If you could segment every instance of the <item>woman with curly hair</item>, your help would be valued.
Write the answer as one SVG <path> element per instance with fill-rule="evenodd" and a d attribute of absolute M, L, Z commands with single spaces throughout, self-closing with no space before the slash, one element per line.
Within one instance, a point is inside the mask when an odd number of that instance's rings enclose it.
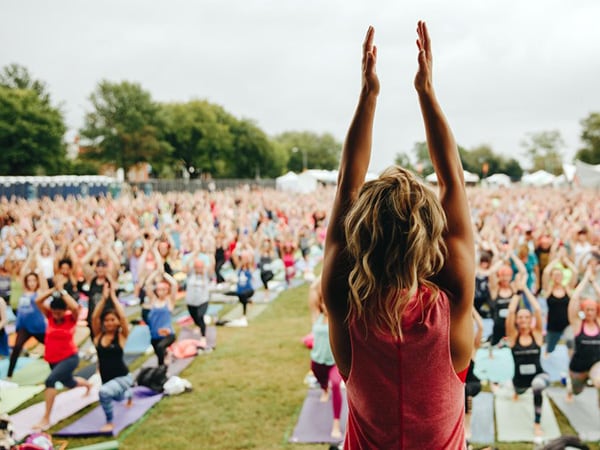
<path fill-rule="evenodd" d="M 473 350 L 474 241 L 462 167 L 454 138 L 436 98 L 432 83 L 432 58 L 430 40 L 425 22 L 418 22 L 418 70 L 414 81 L 424 122 L 429 152 L 439 183 L 439 197 L 410 172 L 400 167 L 387 168 L 377 179 L 364 183 L 370 159 L 373 121 L 380 86 L 376 71 L 377 50 L 373 43 L 374 30 L 370 26 L 363 46 L 362 87 L 356 111 L 348 132 L 342 153 L 336 194 L 327 235 L 322 280 L 323 295 L 329 315 L 329 328 L 336 365 L 346 382 L 349 413 L 344 448 L 464 449 L 465 445 L 464 428 L 464 378 Z"/>

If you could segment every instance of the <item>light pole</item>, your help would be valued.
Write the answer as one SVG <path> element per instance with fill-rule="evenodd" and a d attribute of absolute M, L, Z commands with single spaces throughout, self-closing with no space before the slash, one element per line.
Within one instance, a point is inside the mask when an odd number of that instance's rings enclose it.
<path fill-rule="evenodd" d="M 292 149 L 292 153 L 297 153 L 298 151 L 302 151 L 302 152 L 303 172 L 307 170 L 307 154 L 305 149 L 300 149 L 297 147 L 293 147 Z"/>

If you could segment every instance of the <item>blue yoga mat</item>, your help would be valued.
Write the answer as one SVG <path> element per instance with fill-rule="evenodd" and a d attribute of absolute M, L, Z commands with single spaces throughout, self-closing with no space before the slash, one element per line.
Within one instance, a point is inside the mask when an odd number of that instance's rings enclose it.
<path fill-rule="evenodd" d="M 495 442 L 494 423 L 494 401 L 493 394 L 488 392 L 481 392 L 473 398 L 471 425 L 471 442 L 481 444 L 492 444 Z"/>
<path fill-rule="evenodd" d="M 338 443 L 343 439 L 335 439 L 330 436 L 333 418 L 332 402 L 331 395 L 328 402 L 320 402 L 321 389 L 310 389 L 307 394 L 297 424 L 289 441 L 292 443 Z M 344 435 L 346 426 L 348 412 L 345 391 L 342 389 L 342 408 L 340 420 L 342 435 Z"/>
<path fill-rule="evenodd" d="M 113 402 L 114 424 L 114 429 L 109 432 L 101 432 L 100 428 L 107 422 L 102 408 L 98 406 L 75 422 L 53 434 L 62 437 L 72 437 L 76 436 L 80 437 L 101 436 L 117 436 L 123 429 L 136 422 L 164 396 L 144 387 L 133 387 L 133 401 L 130 407 L 127 406 L 125 401 L 121 402 Z"/>
<path fill-rule="evenodd" d="M 148 326 L 144 325 L 135 325 L 129 334 L 124 350 L 124 354 L 140 354 L 145 352 L 147 348 L 151 345 L 151 339 L 150 332 Z"/>
<path fill-rule="evenodd" d="M 511 380 L 514 374 L 514 363 L 510 349 L 506 347 L 505 348 L 493 350 L 493 359 L 489 359 L 489 351 L 487 348 L 478 350 L 476 354 L 474 374 L 482 380 L 488 380 L 499 383 L 504 381 Z"/>
<path fill-rule="evenodd" d="M 7 376 L 9 364 L 9 359 L 2 359 L 0 362 L 0 378 L 4 378 Z M 15 372 L 33 361 L 33 358 L 25 357 L 20 357 L 17 359 L 17 363 L 15 367 Z"/>

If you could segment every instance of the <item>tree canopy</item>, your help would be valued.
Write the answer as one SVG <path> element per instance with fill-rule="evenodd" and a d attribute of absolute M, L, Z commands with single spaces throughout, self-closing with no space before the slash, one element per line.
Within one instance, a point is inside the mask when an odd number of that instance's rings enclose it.
<path fill-rule="evenodd" d="M 544 170 L 555 175 L 559 175 L 563 173 L 562 165 L 563 163 L 561 150 L 565 147 L 565 143 L 558 129 L 549 131 L 530 133 L 527 136 L 521 143 L 532 164 L 532 171 Z"/>
<path fill-rule="evenodd" d="M 0 175 L 31 175 L 46 174 L 50 175 L 63 173 L 66 167 L 66 148 L 62 139 L 66 130 L 61 109 L 52 106 L 45 85 L 41 82 L 33 79 L 25 68 L 14 64 L 5 68 L 0 76 L 0 148 L 2 156 L 0 160 Z"/>
<path fill-rule="evenodd" d="M 275 136 L 274 139 L 281 148 L 283 152 L 286 152 L 289 159 L 287 163 L 287 169 L 296 172 L 301 172 L 304 168 L 305 163 L 307 169 L 319 169 L 332 170 L 337 169 L 341 152 L 342 144 L 336 140 L 334 136 L 329 133 L 319 134 L 308 131 L 288 131 Z"/>
<path fill-rule="evenodd" d="M 577 152 L 576 157 L 582 161 L 591 164 L 600 164 L 600 113 L 595 112 L 589 114 L 586 118 L 581 121 L 582 130 L 581 137 L 581 141 L 584 143 L 584 147 Z"/>

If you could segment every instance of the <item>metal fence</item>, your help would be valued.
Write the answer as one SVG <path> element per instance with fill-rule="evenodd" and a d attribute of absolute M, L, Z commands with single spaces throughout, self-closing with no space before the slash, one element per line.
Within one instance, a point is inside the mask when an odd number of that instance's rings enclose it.
<path fill-rule="evenodd" d="M 164 180 L 160 179 L 155 179 L 144 182 L 136 183 L 129 183 L 131 188 L 148 195 L 154 192 L 162 193 L 173 192 L 194 192 L 200 190 L 215 191 L 219 191 L 238 188 L 244 186 L 266 188 L 276 188 L 276 179 L 221 179 L 205 180 L 193 179 L 189 180 L 181 179 Z"/>

